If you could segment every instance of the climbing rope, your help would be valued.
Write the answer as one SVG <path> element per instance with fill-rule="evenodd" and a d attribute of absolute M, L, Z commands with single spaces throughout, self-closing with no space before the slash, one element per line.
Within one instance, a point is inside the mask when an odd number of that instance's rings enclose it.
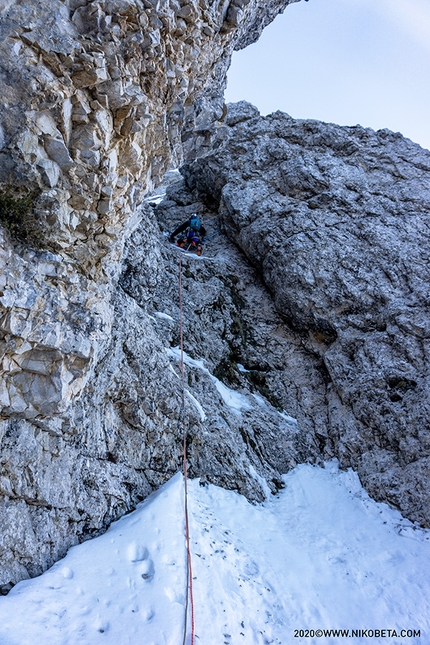
<path fill-rule="evenodd" d="M 182 262 L 179 258 L 179 315 L 180 347 L 180 361 L 182 389 L 181 419 L 183 423 L 183 457 L 184 489 L 185 534 L 186 535 L 187 567 L 186 597 L 184 623 L 184 630 L 183 645 L 186 645 L 186 641 L 188 621 L 188 614 L 189 602 L 191 607 L 191 645 L 194 645 L 194 606 L 192 576 L 192 563 L 190 545 L 188 507 L 188 483 L 187 460 L 187 448 L 186 443 L 187 435 L 187 431 L 185 419 L 185 375 L 183 355 L 183 309 L 182 286 Z"/>

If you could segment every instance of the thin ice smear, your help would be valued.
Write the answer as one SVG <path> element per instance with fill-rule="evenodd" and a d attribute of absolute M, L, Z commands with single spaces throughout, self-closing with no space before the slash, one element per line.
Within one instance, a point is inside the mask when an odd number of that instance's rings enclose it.
<path fill-rule="evenodd" d="M 255 400 L 260 407 L 265 410 L 269 413 L 273 415 L 274 414 L 284 419 L 290 427 L 290 428 L 294 430 L 298 430 L 297 420 L 289 415 L 284 411 L 280 412 L 274 408 L 269 406 L 264 398 L 260 394 L 253 393 L 252 395 Z"/>

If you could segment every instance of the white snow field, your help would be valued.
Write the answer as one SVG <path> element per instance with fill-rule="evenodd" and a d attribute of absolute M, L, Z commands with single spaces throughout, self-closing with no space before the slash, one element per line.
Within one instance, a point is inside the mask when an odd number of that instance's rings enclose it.
<path fill-rule="evenodd" d="M 195 607 L 196 645 L 345 644 L 430 645 L 430 531 L 420 530 L 387 505 L 373 502 L 362 489 L 354 472 L 339 472 L 335 461 L 322 468 L 302 464 L 284 477 L 285 489 L 260 505 L 252 505 L 239 494 L 194 480 L 188 485 Z M 69 550 L 67 556 L 39 578 L 19 583 L 8 596 L 0 599 L 0 645 L 182 645 L 183 637 L 186 562 L 183 505 L 183 479 L 180 472 L 134 511 L 112 525 L 106 534 Z M 349 636 L 329 636 L 316 630 L 349 629 Z M 367 630 L 359 636 L 352 636 L 352 630 Z"/>

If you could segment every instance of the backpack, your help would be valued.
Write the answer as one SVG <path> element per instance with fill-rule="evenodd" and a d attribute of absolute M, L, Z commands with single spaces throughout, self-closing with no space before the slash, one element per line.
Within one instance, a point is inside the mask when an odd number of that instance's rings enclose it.
<path fill-rule="evenodd" d="M 195 214 L 190 218 L 190 229 L 191 227 L 194 231 L 199 232 L 201 227 L 201 222 L 199 217 Z"/>

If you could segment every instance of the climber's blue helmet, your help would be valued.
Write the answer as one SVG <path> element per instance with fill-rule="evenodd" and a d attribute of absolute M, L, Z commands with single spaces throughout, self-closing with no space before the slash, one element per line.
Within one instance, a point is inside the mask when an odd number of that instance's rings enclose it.
<path fill-rule="evenodd" d="M 197 214 L 193 214 L 190 219 L 190 228 L 197 232 L 200 231 L 201 225 L 201 221 Z"/>

